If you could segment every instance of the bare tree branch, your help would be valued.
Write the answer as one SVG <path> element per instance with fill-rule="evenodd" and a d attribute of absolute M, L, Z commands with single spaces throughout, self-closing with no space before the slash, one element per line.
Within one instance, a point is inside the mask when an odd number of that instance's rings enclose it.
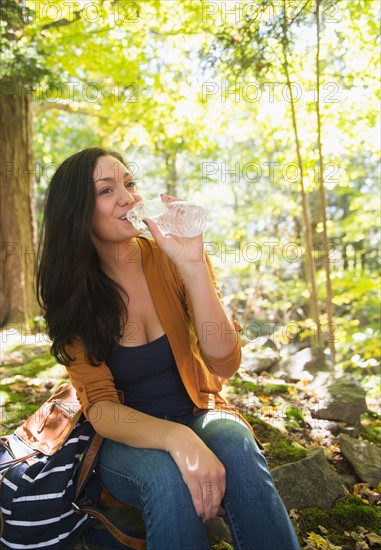
<path fill-rule="evenodd" d="M 45 101 L 40 103 L 34 103 L 33 106 L 34 114 L 37 115 L 49 110 L 57 110 L 67 112 L 73 115 L 82 115 L 90 117 L 94 117 L 98 119 L 105 122 L 110 123 L 110 117 L 106 117 L 96 111 L 92 109 L 87 109 L 83 104 L 72 102 L 63 102 L 65 101 L 55 102 Z M 118 128 L 123 127 L 130 128 L 132 123 L 136 123 L 139 119 L 138 115 L 133 118 L 129 118 L 128 122 L 118 121 L 117 126 Z"/>
<path fill-rule="evenodd" d="M 298 18 L 303 12 L 308 4 L 312 1 L 311 0 L 307 0 L 305 3 L 296 14 L 290 21 L 287 26 L 289 28 Z"/>
<path fill-rule="evenodd" d="M 83 105 L 77 103 L 71 102 L 72 103 L 62 101 L 58 102 L 49 101 L 45 101 L 40 103 L 36 103 L 33 105 L 34 113 L 38 115 L 43 112 L 54 109 L 67 112 L 73 114 L 89 116 L 93 116 L 101 120 L 109 121 L 109 117 L 105 117 L 95 111 L 90 109 L 86 109 Z"/>
<path fill-rule="evenodd" d="M 73 16 L 74 16 L 73 20 L 69 20 L 65 18 L 60 19 L 56 21 L 50 22 L 52 23 L 47 23 L 41 27 L 41 31 L 54 27 L 60 27 L 67 26 L 81 19 L 81 15 L 85 8 L 75 11 L 73 11 Z M 101 0 L 101 6 L 105 0 Z"/>

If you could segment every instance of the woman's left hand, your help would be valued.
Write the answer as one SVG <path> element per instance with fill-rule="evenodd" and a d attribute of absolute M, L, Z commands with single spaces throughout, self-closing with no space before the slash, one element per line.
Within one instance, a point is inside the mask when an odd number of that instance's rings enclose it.
<path fill-rule="evenodd" d="M 149 230 L 160 248 L 179 268 L 192 264 L 201 263 L 203 262 L 203 235 L 201 234 L 195 237 L 188 238 L 171 235 L 165 235 L 156 223 L 151 218 L 144 218 Z M 167 203 L 180 200 L 166 195 L 161 195 L 162 201 Z"/>

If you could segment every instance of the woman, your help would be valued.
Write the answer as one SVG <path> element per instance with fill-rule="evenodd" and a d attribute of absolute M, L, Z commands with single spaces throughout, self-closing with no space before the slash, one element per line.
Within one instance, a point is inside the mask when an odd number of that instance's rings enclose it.
<path fill-rule="evenodd" d="M 148 550 L 205 550 L 209 548 L 205 523 L 216 515 L 221 504 L 225 510 L 236 550 L 295 550 L 299 547 L 292 525 L 280 500 L 250 427 L 236 410 L 226 404 L 219 394 L 223 380 L 232 376 L 239 368 L 241 355 L 238 324 L 230 322 L 223 308 L 210 261 L 204 252 L 202 236 L 191 238 L 166 237 L 152 220 L 145 220 L 153 239 L 142 238 L 125 216 L 141 197 L 132 176 L 120 155 L 100 148 L 88 148 L 72 156 L 61 165 L 53 177 L 47 195 L 38 280 L 39 292 L 55 357 L 66 366 L 87 418 L 105 439 L 99 469 L 102 482 L 114 497 L 143 511 L 147 532 Z"/>

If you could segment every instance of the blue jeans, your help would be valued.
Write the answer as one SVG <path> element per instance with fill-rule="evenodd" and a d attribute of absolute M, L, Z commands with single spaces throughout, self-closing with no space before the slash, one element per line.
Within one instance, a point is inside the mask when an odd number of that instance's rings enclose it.
<path fill-rule="evenodd" d="M 215 454 L 226 468 L 226 492 L 222 503 L 232 535 L 235 550 L 299 550 L 300 546 L 285 508 L 275 488 L 265 460 L 248 428 L 233 415 L 219 411 L 209 411 L 196 416 L 188 415 L 180 418 L 164 417 L 170 420 L 183 423 L 191 428 Z M 206 527 L 195 511 L 190 493 L 175 462 L 167 452 L 153 449 L 135 448 L 106 439 L 101 456 L 99 471 L 103 483 L 114 497 L 142 511 L 147 531 L 147 550 L 210 550 Z"/>

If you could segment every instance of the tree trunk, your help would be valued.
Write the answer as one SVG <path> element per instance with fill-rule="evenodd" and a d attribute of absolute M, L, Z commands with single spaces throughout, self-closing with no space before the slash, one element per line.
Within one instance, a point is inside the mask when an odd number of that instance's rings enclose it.
<path fill-rule="evenodd" d="M 25 89 L 22 82 L 1 81 L 0 117 L 0 138 L 2 146 L 0 194 L 1 194 L 1 203 L 0 239 L 2 254 L 0 303 L 0 321 L 2 326 L 7 323 L 19 324 L 19 330 L 26 330 L 30 319 L 39 314 L 40 310 L 37 303 L 34 287 L 34 271 L 36 255 L 36 242 L 35 217 L 33 195 L 33 165 L 32 140 L 31 99 L 27 94 L 16 93 Z"/>
<path fill-rule="evenodd" d="M 347 246 L 344 242 L 342 250 L 343 266 L 343 271 L 347 271 L 348 269 L 348 259 L 347 250 Z"/>
<path fill-rule="evenodd" d="M 295 141 L 296 151 L 300 174 L 300 186 L 302 209 L 304 225 L 304 233 L 303 231 L 306 259 L 306 268 L 308 273 L 310 293 L 310 303 L 311 315 L 316 327 L 316 333 L 315 342 L 317 341 L 319 347 L 322 347 L 322 339 L 320 319 L 320 309 L 318 299 L 315 264 L 312 252 L 313 247 L 311 229 L 311 223 L 304 182 L 304 174 L 298 130 L 293 93 L 289 71 L 288 53 L 287 49 L 288 43 L 286 4 L 285 0 L 283 0 L 283 16 L 282 27 L 283 33 L 282 40 L 283 62 L 287 86 L 290 96 L 292 123 Z"/>
<path fill-rule="evenodd" d="M 328 237 L 327 218 L 326 212 L 327 208 L 326 196 L 324 182 L 324 166 L 322 149 L 321 128 L 320 95 L 320 0 L 316 0 L 316 29 L 317 39 L 316 62 L 316 75 L 317 97 L 316 106 L 317 126 L 319 165 L 318 176 L 323 229 L 322 235 L 323 239 L 323 244 L 326 254 L 323 255 L 326 278 L 326 308 L 328 323 L 328 344 L 334 362 L 335 360 L 335 345 L 334 336 L 335 332 L 333 310 L 331 276 L 330 261 L 330 249 Z"/>
<path fill-rule="evenodd" d="M 176 153 L 170 153 L 165 155 L 165 160 L 167 172 L 167 186 L 166 193 L 171 196 L 177 197 L 177 193 L 178 191 L 177 187 L 178 179 L 177 167 L 176 163 L 177 159 Z"/>
<path fill-rule="evenodd" d="M 324 267 L 325 258 L 323 234 L 317 231 L 319 224 L 321 224 L 323 220 L 321 197 L 319 189 L 314 189 L 309 194 L 308 206 L 311 219 L 311 235 L 313 248 L 313 254 L 316 271 L 318 271 Z M 315 176 L 315 181 L 318 185 L 320 176 Z M 321 168 L 316 165 L 316 169 L 318 172 Z"/>

